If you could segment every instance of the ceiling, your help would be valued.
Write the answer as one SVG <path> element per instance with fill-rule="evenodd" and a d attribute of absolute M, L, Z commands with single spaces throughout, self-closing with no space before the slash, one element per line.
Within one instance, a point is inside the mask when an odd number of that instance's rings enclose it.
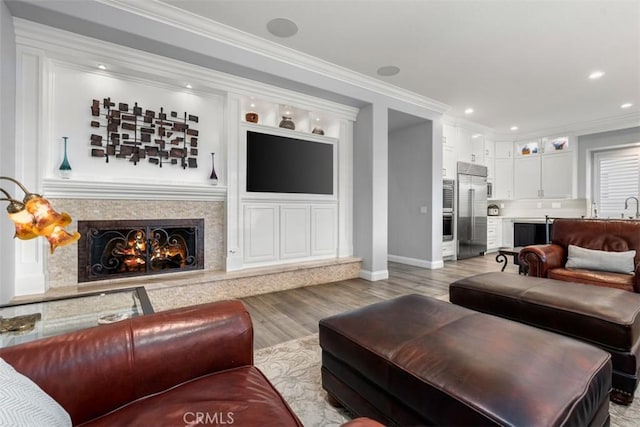
<path fill-rule="evenodd" d="M 548 1 L 486 0 L 466 1 L 370 0 L 366 1 L 316 0 L 276 1 L 160 0 L 166 4 L 218 22 L 447 104 L 451 107 L 450 114 L 494 129 L 496 133 L 508 133 L 514 124 L 524 133 L 640 113 L 640 0 L 579 1 L 565 0 Z M 267 31 L 267 23 L 274 18 L 286 18 L 295 22 L 299 30 L 294 36 L 286 38 L 274 36 Z M 400 74 L 388 77 L 377 76 L 378 68 L 390 65 L 400 67 Z M 596 81 L 587 78 L 594 70 L 605 71 L 604 76 Z M 620 109 L 622 103 L 633 103 L 632 108 Z M 464 114 L 466 108 L 473 108 L 473 114 Z"/>

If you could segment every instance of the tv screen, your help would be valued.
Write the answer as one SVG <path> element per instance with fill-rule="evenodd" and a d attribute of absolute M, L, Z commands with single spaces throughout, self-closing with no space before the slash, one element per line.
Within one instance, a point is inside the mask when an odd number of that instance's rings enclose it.
<path fill-rule="evenodd" d="M 331 144 L 247 131 L 247 192 L 296 193 L 329 195 L 333 194 L 333 145 Z"/>

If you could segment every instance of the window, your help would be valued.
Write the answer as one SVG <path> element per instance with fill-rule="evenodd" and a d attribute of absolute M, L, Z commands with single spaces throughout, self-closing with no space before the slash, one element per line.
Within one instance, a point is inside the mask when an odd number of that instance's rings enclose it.
<path fill-rule="evenodd" d="M 594 153 L 594 176 L 593 199 L 596 203 L 598 208 L 598 216 L 605 218 L 620 218 L 623 213 L 625 217 L 636 215 L 636 201 L 629 201 L 628 209 L 624 209 L 626 199 L 630 197 L 640 197 L 640 147 L 632 147 L 605 151 Z"/>

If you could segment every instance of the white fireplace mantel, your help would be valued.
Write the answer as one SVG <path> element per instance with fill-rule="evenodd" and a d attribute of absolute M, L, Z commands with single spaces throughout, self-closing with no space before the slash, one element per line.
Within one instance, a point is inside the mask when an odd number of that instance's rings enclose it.
<path fill-rule="evenodd" d="M 112 200 L 184 200 L 207 201 L 225 201 L 228 187 L 222 186 L 206 185 L 191 183 L 178 183 L 172 184 L 147 181 L 135 183 L 130 182 L 94 181 L 67 179 L 45 178 L 43 182 L 43 195 L 52 199 L 89 199 Z"/>

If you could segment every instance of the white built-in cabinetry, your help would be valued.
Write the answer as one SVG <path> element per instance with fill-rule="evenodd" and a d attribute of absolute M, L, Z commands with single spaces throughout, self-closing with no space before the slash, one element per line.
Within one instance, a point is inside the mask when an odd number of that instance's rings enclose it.
<path fill-rule="evenodd" d="M 297 258 L 302 259 L 336 254 L 337 246 L 337 211 L 336 206 L 317 204 L 259 203 L 246 203 L 244 207 L 244 261 L 249 264 L 266 263 Z"/>
<path fill-rule="evenodd" d="M 351 163 L 352 123 L 356 114 L 341 114 L 335 111 L 309 108 L 309 105 L 297 106 L 293 103 L 269 101 L 248 96 L 238 97 L 236 113 L 239 118 L 237 132 L 237 194 L 237 207 L 240 220 L 237 233 L 230 229 L 230 242 L 238 234 L 238 251 L 231 245 L 227 265 L 228 270 L 252 266 L 272 265 L 288 262 L 335 257 L 352 250 L 347 239 L 348 225 L 339 226 L 349 213 L 348 197 L 349 193 L 350 170 L 339 168 L 339 160 Z M 334 153 L 333 172 L 334 194 L 311 194 L 252 192 L 246 190 L 246 140 L 248 131 L 331 145 Z M 291 118 L 295 124 L 295 130 L 279 127 L 283 115 Z M 247 113 L 257 113 L 258 123 L 247 120 Z M 229 206 L 233 208 L 235 198 L 231 194 Z"/>
<path fill-rule="evenodd" d="M 493 152 L 493 143 L 486 140 L 484 135 L 476 133 L 469 129 L 463 127 L 445 123 L 443 126 L 443 178 L 455 179 L 457 174 L 457 162 L 476 163 L 486 165 Z"/>
<path fill-rule="evenodd" d="M 538 140 L 519 142 L 515 143 L 514 176 L 514 195 L 516 199 L 559 198 L 568 198 L 575 197 L 575 157 L 576 151 L 569 136 L 558 138 L 543 138 Z"/>
<path fill-rule="evenodd" d="M 497 251 L 502 244 L 502 220 L 499 218 L 491 217 L 487 217 L 487 252 L 493 252 Z"/>
<path fill-rule="evenodd" d="M 513 142 L 495 142 L 494 147 L 494 153 L 495 157 L 494 162 L 494 176 L 493 199 L 506 200 L 513 199 L 513 181 L 514 177 L 513 150 Z"/>

